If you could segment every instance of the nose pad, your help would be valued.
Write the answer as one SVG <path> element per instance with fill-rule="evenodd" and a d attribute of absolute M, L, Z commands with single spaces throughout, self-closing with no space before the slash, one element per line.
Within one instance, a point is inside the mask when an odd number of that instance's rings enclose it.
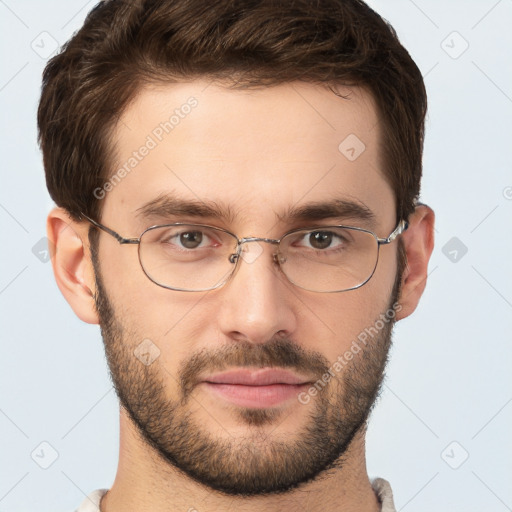
<path fill-rule="evenodd" d="M 264 250 L 262 245 L 256 240 L 251 240 L 252 243 L 245 243 L 242 247 L 240 254 L 240 256 L 245 263 L 252 264 L 263 254 Z"/>
<path fill-rule="evenodd" d="M 273 259 L 276 264 L 280 265 L 286 262 L 286 257 L 285 257 L 281 254 L 278 252 L 277 252 L 273 254 Z"/>
<path fill-rule="evenodd" d="M 258 248 L 251 257 L 249 254 L 248 256 L 247 245 L 244 245 L 240 251 L 236 253 L 232 253 L 229 257 L 229 262 L 233 264 L 237 263 L 240 258 L 248 263 L 252 263 L 257 257 L 263 253 L 263 249 L 259 243 L 257 243 Z M 285 256 L 278 251 L 272 254 L 273 262 L 279 265 L 283 264 L 288 260 Z"/>

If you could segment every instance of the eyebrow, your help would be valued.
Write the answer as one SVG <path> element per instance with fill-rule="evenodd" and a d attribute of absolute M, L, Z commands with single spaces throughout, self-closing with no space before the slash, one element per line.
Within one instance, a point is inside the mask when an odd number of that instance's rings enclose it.
<path fill-rule="evenodd" d="M 163 194 L 146 203 L 136 210 L 136 216 L 143 219 L 178 217 L 183 216 L 201 219 L 205 218 L 219 220 L 232 224 L 236 217 L 235 211 L 228 205 L 223 205 L 217 202 L 208 200 L 195 200 L 183 199 L 171 194 Z M 375 227 L 376 216 L 367 206 L 360 202 L 347 199 L 333 199 L 335 200 L 311 202 L 292 207 L 281 214 L 276 212 L 276 216 L 280 221 L 288 223 L 317 221 L 331 219 L 343 220 L 349 219 L 358 221 L 371 228 Z"/>
<path fill-rule="evenodd" d="M 279 218 L 283 220 L 289 219 L 295 221 L 312 221 L 332 219 L 337 219 L 341 220 L 348 219 L 352 219 L 360 222 L 371 228 L 375 227 L 376 219 L 376 215 L 367 206 L 360 202 L 346 199 L 337 199 L 324 202 L 313 202 L 290 208 L 284 216 L 278 215 Z"/>
<path fill-rule="evenodd" d="M 202 218 L 212 218 L 222 220 L 228 222 L 233 222 L 235 216 L 233 211 L 230 207 L 221 205 L 213 201 L 205 200 L 186 200 L 170 194 L 163 194 L 146 203 L 136 210 L 138 218 L 147 219 L 154 217 L 167 217 L 184 216 Z"/>

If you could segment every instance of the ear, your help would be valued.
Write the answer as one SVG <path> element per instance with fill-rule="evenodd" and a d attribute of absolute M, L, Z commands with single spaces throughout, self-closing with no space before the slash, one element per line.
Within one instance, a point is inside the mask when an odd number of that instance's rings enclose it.
<path fill-rule="evenodd" d="M 407 259 L 407 265 L 402 277 L 402 285 L 399 302 L 403 308 L 396 314 L 396 319 L 400 320 L 412 314 L 416 308 L 422 295 L 426 285 L 428 265 L 434 246 L 434 226 L 435 216 L 433 211 L 428 205 L 420 204 L 416 208 L 413 214 L 410 216 L 408 229 L 401 235 L 405 248 Z"/>
<path fill-rule="evenodd" d="M 49 214 L 47 220 L 47 236 L 49 240 L 49 245 L 54 252 L 51 259 L 54 274 L 59 289 L 78 317 L 86 323 L 99 324 L 99 320 L 96 310 L 94 298 L 95 288 L 95 281 L 94 272 L 89 250 L 88 235 L 89 224 L 85 222 L 78 222 L 72 219 L 66 210 L 62 208 L 54 208 Z"/>

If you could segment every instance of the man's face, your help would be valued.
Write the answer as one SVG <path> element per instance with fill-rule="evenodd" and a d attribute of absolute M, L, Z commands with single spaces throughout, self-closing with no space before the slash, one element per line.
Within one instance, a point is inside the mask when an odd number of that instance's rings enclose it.
<path fill-rule="evenodd" d="M 157 286 L 144 275 L 137 256 L 137 245 L 122 246 L 102 232 L 96 260 L 97 304 L 109 365 L 121 402 L 145 439 L 161 457 L 196 480 L 222 492 L 245 495 L 282 492 L 321 475 L 325 469 L 340 464 L 355 434 L 362 429 L 378 391 L 390 342 L 392 321 L 376 322 L 397 301 L 397 244 L 382 247 L 374 276 L 362 288 L 340 293 L 316 293 L 292 286 L 273 261 L 274 245 L 249 243 L 236 274 L 223 287 L 206 292 L 173 291 Z M 378 119 L 372 98 L 360 88 L 342 89 L 350 97 L 346 100 L 319 86 L 297 83 L 250 91 L 236 91 L 198 81 L 143 90 L 123 114 L 114 133 L 114 171 L 128 163 L 129 172 L 102 199 L 102 222 L 126 237 L 138 237 L 148 226 L 180 222 L 208 224 L 226 229 L 240 236 L 278 239 L 293 228 L 343 224 L 372 229 L 379 237 L 387 237 L 396 226 L 394 196 L 381 171 Z M 308 203 L 326 203 L 335 200 L 351 201 L 367 207 L 376 216 L 373 223 L 355 216 L 293 221 L 285 213 Z M 151 210 L 149 215 L 140 216 L 141 208 L 162 195 L 220 207 L 230 213 L 230 218 L 197 216 L 189 213 Z M 260 377 L 270 368 L 287 371 L 299 384 L 249 385 L 212 383 L 220 373 L 241 369 Z M 361 340 L 366 328 L 372 333 L 364 344 Z M 172 128 L 165 124 L 177 109 Z M 182 108 L 192 96 L 194 107 Z"/>

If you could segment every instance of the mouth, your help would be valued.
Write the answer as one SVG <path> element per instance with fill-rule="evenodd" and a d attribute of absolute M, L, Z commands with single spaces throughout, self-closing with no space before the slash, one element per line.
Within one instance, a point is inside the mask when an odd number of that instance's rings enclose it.
<path fill-rule="evenodd" d="M 306 387 L 311 384 L 311 380 L 298 375 L 286 370 L 273 368 L 264 368 L 255 370 L 243 369 L 233 370 L 208 376 L 202 380 L 201 384 L 211 393 L 238 406 L 256 408 L 265 408 L 275 406 L 296 397 Z"/>

